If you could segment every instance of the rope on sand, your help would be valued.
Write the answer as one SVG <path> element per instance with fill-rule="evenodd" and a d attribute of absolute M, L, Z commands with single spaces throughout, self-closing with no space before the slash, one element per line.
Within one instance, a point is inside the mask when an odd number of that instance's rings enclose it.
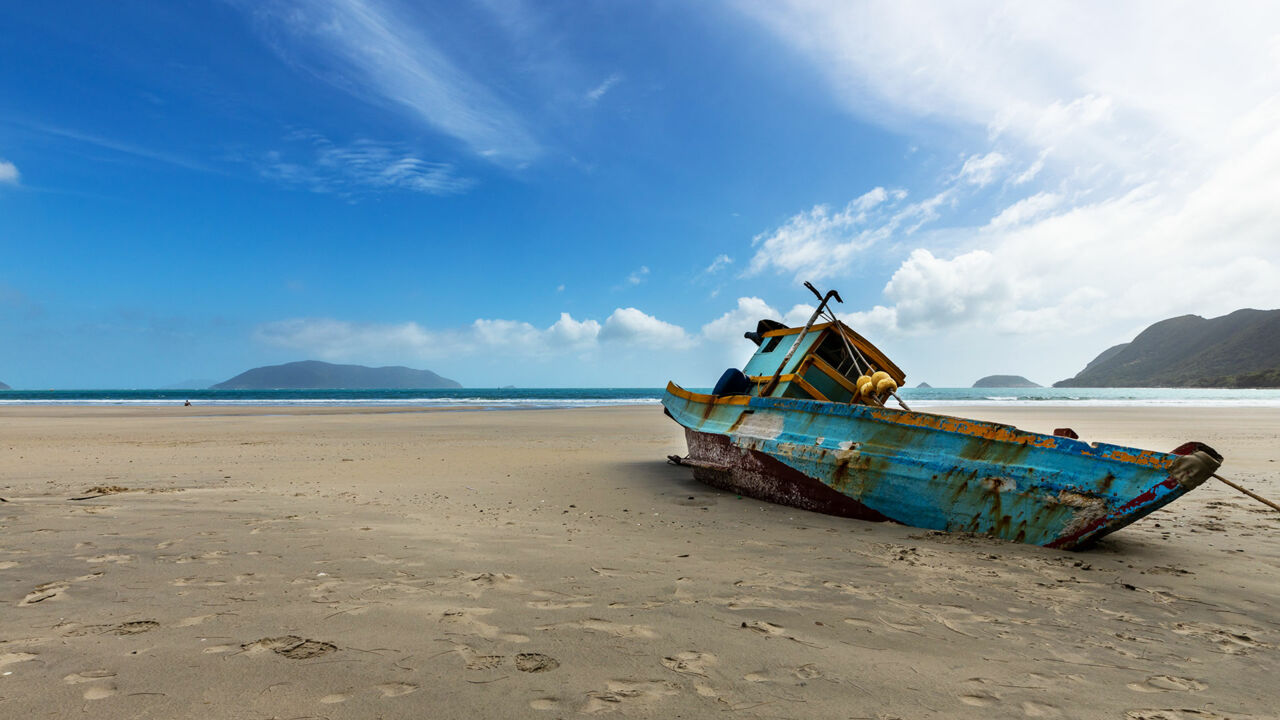
<path fill-rule="evenodd" d="M 1280 505 L 1257 494 L 1215 473 L 1212 476 L 1229 486 L 1258 501 L 1269 506 L 1275 510 L 1280 511 Z"/>

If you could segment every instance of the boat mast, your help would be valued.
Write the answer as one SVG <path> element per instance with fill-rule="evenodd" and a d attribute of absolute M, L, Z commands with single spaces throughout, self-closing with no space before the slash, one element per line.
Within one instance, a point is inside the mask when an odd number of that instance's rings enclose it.
<path fill-rule="evenodd" d="M 770 380 L 759 392 L 762 397 L 770 395 L 777 385 L 780 377 L 785 368 L 816 320 L 820 317 L 832 296 L 838 302 L 842 304 L 843 300 L 835 289 L 828 291 L 824 297 L 810 282 L 806 281 L 803 285 L 821 299 L 819 305 L 793 343 Z"/>

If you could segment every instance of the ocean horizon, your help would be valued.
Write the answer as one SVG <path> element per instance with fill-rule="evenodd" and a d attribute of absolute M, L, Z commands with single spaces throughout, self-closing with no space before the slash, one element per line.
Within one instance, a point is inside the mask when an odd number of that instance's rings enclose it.
<path fill-rule="evenodd" d="M 450 389 L 389 389 L 221 390 L 120 389 L 0 390 L 0 406 L 161 406 L 186 403 L 210 406 L 342 406 L 483 409 L 552 409 L 659 404 L 664 388 L 458 388 Z M 898 392 L 913 409 L 953 405 L 1003 405 L 1127 407 L 1175 406 L 1228 407 L 1280 407 L 1280 389 L 1152 388 L 904 388 Z M 695 391 L 709 392 L 709 388 L 688 388 Z"/>

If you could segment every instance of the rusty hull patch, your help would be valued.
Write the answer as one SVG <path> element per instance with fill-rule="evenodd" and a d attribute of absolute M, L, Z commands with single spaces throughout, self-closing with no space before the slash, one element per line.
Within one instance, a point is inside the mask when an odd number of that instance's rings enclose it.
<path fill-rule="evenodd" d="M 885 521 L 890 519 L 855 500 L 761 452 L 736 446 L 725 436 L 701 432 L 685 428 L 690 458 L 705 463 L 727 467 L 727 472 L 703 467 L 693 467 L 693 474 L 696 479 L 709 485 L 757 499 L 836 516 L 873 521 Z"/>

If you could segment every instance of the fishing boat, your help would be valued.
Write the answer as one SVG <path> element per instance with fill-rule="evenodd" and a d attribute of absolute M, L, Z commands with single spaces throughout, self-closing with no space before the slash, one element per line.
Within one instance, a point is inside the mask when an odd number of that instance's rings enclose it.
<path fill-rule="evenodd" d="M 906 376 L 884 353 L 836 317 L 829 301 L 843 302 L 834 290 L 824 294 L 804 283 L 819 299 L 818 307 L 803 328 L 762 319 L 755 330 L 744 334 L 759 347 L 743 369 L 728 369 L 710 394 L 695 393 L 669 382 L 662 401 L 667 414 L 685 428 L 688 456 L 670 456 L 671 462 L 690 467 L 696 480 L 747 496 L 813 511 L 865 520 L 885 521 L 949 532 L 966 532 L 1061 549 L 1081 549 L 1166 505 L 1206 481 L 1219 468 L 1223 457 L 1201 442 L 1188 442 L 1167 453 L 1081 440 L 1067 427 L 1048 434 L 1024 431 L 1008 425 L 910 410 L 897 394 Z"/>

